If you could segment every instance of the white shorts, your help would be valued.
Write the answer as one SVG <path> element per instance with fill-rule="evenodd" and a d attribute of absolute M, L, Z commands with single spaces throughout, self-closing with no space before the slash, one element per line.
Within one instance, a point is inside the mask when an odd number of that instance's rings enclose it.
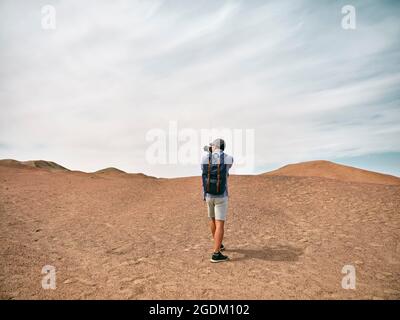
<path fill-rule="evenodd" d="M 225 221 L 227 213 L 228 205 L 228 197 L 220 197 L 216 198 L 206 197 L 206 199 L 208 210 L 208 216 L 211 220 L 211 218 L 218 220 L 221 220 Z"/>

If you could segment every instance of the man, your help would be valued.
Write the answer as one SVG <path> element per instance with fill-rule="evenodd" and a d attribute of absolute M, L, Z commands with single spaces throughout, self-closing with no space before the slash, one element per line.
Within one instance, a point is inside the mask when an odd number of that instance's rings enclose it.
<path fill-rule="evenodd" d="M 232 157 L 224 153 L 225 143 L 223 139 L 216 139 L 211 143 L 209 147 L 205 147 L 207 154 L 202 159 L 202 172 L 203 198 L 207 205 L 211 231 L 214 241 L 213 253 L 210 261 L 214 263 L 227 261 L 230 259 L 221 253 L 225 248 L 222 243 L 224 232 L 224 225 L 226 218 L 228 206 L 228 181 L 229 169 L 232 167 L 233 161 Z"/>

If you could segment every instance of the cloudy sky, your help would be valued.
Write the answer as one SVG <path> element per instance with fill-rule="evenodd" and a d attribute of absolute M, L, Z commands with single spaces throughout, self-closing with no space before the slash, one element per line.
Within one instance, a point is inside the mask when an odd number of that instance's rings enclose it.
<path fill-rule="evenodd" d="M 0 1 L 0 158 L 13 158 L 18 160 L 49 159 L 71 169 L 92 171 L 113 165 L 128 172 L 142 172 L 163 177 L 198 175 L 199 165 L 167 161 L 165 163 L 152 163 L 147 155 L 156 140 L 149 140 L 152 132 L 164 133 L 168 155 L 172 149 L 171 123 L 177 125 L 178 135 L 189 128 L 196 136 L 192 143 L 199 150 L 203 142 L 199 132 L 212 129 L 245 132 L 246 129 L 254 133 L 254 140 L 246 140 L 246 148 L 243 149 L 254 155 L 252 166 L 237 166 L 237 173 L 261 173 L 289 163 L 326 158 L 324 159 L 400 176 L 400 1 Z M 343 29 L 341 8 L 351 3 L 356 11 L 356 29 Z M 42 12 L 43 5 L 53 5 L 56 15 L 56 29 L 47 29 L 48 11 Z M 240 152 L 227 134 L 227 151 L 238 160 Z M 245 149 L 254 142 L 255 148 Z"/>

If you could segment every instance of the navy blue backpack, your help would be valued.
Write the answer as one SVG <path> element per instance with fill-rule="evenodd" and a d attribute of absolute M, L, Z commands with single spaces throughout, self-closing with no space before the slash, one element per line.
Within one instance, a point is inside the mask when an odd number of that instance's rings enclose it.
<path fill-rule="evenodd" d="M 224 161 L 224 152 L 219 153 L 209 153 L 208 159 L 208 163 L 202 164 L 202 179 L 204 192 L 213 195 L 223 195 L 226 189 L 227 177 L 227 167 Z"/>

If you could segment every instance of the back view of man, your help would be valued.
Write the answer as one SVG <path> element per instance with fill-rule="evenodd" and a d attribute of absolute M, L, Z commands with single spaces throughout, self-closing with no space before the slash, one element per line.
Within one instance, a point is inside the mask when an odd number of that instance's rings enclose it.
<path fill-rule="evenodd" d="M 207 204 L 211 232 L 214 240 L 214 248 L 211 260 L 212 263 L 228 261 L 230 259 L 221 253 L 225 248 L 222 243 L 224 232 L 224 225 L 226 218 L 228 206 L 228 183 L 229 169 L 232 167 L 233 161 L 232 157 L 224 153 L 225 143 L 223 139 L 215 139 L 207 149 L 207 155 L 203 156 L 202 161 L 202 174 L 203 198 Z"/>

